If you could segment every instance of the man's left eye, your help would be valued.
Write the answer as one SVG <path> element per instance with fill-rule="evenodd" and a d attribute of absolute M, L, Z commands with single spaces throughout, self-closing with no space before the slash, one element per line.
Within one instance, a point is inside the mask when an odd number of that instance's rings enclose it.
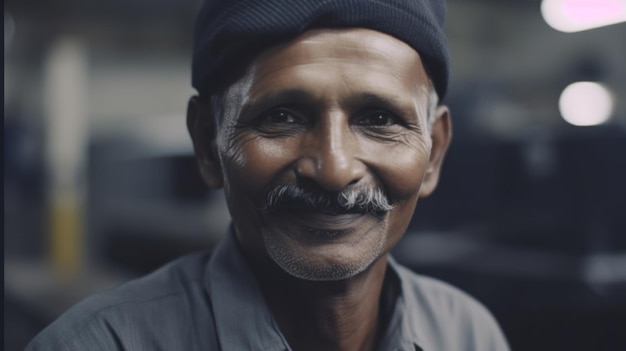
<path fill-rule="evenodd" d="M 398 118 L 394 115 L 390 113 L 383 111 L 377 111 L 375 112 L 368 113 L 360 117 L 357 121 L 357 125 L 368 126 L 387 126 L 391 125 L 398 124 Z"/>

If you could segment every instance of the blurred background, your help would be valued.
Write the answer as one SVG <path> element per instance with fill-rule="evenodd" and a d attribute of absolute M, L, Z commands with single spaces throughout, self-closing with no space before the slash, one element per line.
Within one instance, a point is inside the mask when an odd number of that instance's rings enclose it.
<path fill-rule="evenodd" d="M 454 138 L 437 192 L 420 203 L 408 233 L 394 251 L 396 258 L 418 272 L 438 277 L 467 291 L 488 306 L 500 322 L 514 350 L 626 350 L 626 70 L 626 0 L 449 0 L 447 28 L 453 59 L 452 83 L 446 102 L 453 112 Z M 53 0 L 6 0 L 4 4 L 4 234 L 5 350 L 21 350 L 35 334 L 78 300 L 152 270 L 183 253 L 210 248 L 226 231 L 229 221 L 221 192 L 207 190 L 199 177 L 185 125 L 186 102 L 194 92 L 190 86 L 191 27 L 200 0 Z"/>

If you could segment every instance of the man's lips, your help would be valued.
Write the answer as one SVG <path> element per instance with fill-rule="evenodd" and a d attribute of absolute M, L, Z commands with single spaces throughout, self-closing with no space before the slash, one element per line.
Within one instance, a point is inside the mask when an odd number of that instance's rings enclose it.
<path fill-rule="evenodd" d="M 348 232 L 353 230 L 364 221 L 372 219 L 372 216 L 362 213 L 348 213 L 344 212 L 338 213 L 333 211 L 319 210 L 298 210 L 282 211 L 278 213 L 274 213 L 275 219 L 284 222 L 289 222 L 309 228 L 324 230 Z"/>
<path fill-rule="evenodd" d="M 351 226 L 364 217 L 364 214 L 352 213 L 335 214 L 331 213 L 315 211 L 300 211 L 300 212 L 291 214 L 295 220 L 307 224 L 312 224 L 312 226 L 321 228 L 332 227 L 343 228 Z"/>

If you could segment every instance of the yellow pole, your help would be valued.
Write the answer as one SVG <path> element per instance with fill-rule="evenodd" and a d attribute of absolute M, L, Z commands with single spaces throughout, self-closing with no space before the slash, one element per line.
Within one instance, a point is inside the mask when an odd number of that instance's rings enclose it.
<path fill-rule="evenodd" d="M 70 196 L 56 196 L 51 200 L 50 207 L 50 257 L 55 271 L 60 275 L 67 278 L 74 278 L 80 275 L 83 265 L 83 211 L 77 199 Z"/>

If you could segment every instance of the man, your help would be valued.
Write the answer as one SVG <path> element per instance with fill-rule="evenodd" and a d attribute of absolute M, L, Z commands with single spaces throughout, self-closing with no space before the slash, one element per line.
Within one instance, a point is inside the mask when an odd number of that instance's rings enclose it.
<path fill-rule="evenodd" d="M 405 232 L 419 198 L 430 195 L 435 189 L 444 155 L 451 138 L 451 123 L 448 108 L 437 103 L 446 93 L 449 61 L 442 29 L 445 6 L 442 0 L 387 0 L 302 1 L 214 0 L 206 3 L 198 16 L 193 65 L 193 82 L 200 95 L 189 101 L 188 124 L 202 176 L 210 187 L 224 187 L 233 223 L 231 231 L 212 253 L 186 256 L 150 275 L 83 302 L 52 325 L 30 344 L 29 350 L 467 350 L 487 351 L 509 350 L 503 336 L 490 314 L 472 298 L 440 281 L 418 276 L 395 263 L 388 253 Z"/>

